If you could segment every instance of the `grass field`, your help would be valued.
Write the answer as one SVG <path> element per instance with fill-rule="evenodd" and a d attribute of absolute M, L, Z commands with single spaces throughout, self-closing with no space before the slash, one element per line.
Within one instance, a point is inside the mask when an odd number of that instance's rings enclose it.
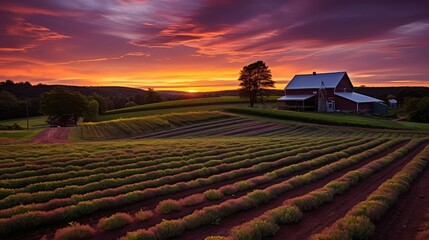
<path fill-rule="evenodd" d="M 109 111 L 105 112 L 109 115 L 109 114 L 113 114 L 133 112 L 166 109 L 188 107 L 192 107 L 204 105 L 220 105 L 231 104 L 244 103 L 244 104 L 248 103 L 248 99 L 244 98 L 241 98 L 233 96 L 222 96 L 224 97 L 201 98 L 195 99 L 191 99 L 172 101 L 161 102 L 157 103 L 142 105 L 132 107 L 124 108 Z M 267 98 L 267 102 L 275 102 L 280 96 L 271 96 Z"/>
<path fill-rule="evenodd" d="M 30 129 L 47 127 L 49 125 L 46 123 L 47 117 L 45 116 L 37 116 L 35 117 L 29 117 L 29 123 Z M 19 125 L 24 128 L 26 128 L 27 121 L 26 118 L 18 118 L 20 119 L 1 120 L 0 121 L 0 125 L 12 125 L 15 123 Z"/>

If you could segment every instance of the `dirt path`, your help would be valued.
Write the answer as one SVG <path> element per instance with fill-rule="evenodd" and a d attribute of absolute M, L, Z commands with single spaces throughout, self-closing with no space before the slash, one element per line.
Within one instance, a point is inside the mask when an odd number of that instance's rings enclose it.
<path fill-rule="evenodd" d="M 396 202 L 376 225 L 375 233 L 372 239 L 389 239 L 393 240 L 410 239 L 414 239 L 420 225 L 424 220 L 425 210 L 429 205 L 429 168 L 427 167 L 420 177 L 413 183 L 410 191 L 401 197 Z"/>
<path fill-rule="evenodd" d="M 44 143 L 65 143 L 70 142 L 69 135 L 70 135 L 71 127 L 60 127 L 56 128 L 50 128 L 46 129 L 37 135 L 31 142 L 32 143 L 39 143 L 37 144 Z"/>

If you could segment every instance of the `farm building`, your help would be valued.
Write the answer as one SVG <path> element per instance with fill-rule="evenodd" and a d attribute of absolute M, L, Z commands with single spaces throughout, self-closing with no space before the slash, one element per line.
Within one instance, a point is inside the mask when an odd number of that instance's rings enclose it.
<path fill-rule="evenodd" d="M 334 112 L 334 111 L 351 112 L 368 112 L 385 107 L 382 100 L 354 92 L 353 91 L 353 86 L 346 72 L 322 73 L 313 72 L 313 74 L 299 75 L 294 76 L 294 77 L 285 88 L 285 95 L 277 100 L 282 102 L 278 109 L 283 109 L 303 111 Z"/>

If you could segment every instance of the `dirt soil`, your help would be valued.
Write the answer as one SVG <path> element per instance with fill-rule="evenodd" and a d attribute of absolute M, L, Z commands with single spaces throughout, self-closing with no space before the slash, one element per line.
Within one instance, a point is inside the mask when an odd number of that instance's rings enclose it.
<path fill-rule="evenodd" d="M 60 127 L 56 128 L 50 128 L 46 129 L 37 135 L 31 142 L 32 143 L 36 143 L 40 144 L 40 143 L 44 144 L 49 143 L 66 143 L 70 142 L 69 136 L 72 128 L 70 127 Z"/>
<path fill-rule="evenodd" d="M 414 239 L 418 229 L 422 222 L 424 222 L 425 209 L 429 208 L 429 166 L 425 170 L 422 174 L 413 184 L 411 190 L 407 193 L 399 198 L 397 202 L 388 211 L 379 222 L 376 222 L 375 234 L 373 236 L 372 240 L 381 239 L 399 240 L 406 239 Z"/>

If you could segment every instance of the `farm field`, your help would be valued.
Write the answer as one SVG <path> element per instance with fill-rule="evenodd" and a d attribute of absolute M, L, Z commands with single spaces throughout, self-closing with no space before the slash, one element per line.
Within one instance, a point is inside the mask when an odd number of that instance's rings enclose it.
<path fill-rule="evenodd" d="M 360 221 L 366 224 L 361 234 L 380 236 L 389 223 L 383 222 L 383 213 L 392 214 L 388 210 L 405 190 L 422 181 L 429 173 L 426 167 L 429 156 L 429 137 L 424 133 L 394 130 L 333 128 L 317 125 L 283 124 L 233 116 L 220 118 L 214 113 L 206 116 L 205 121 L 139 135 L 133 140 L 99 141 L 93 142 L 81 141 L 64 144 L 0 145 L 0 235 L 2 239 L 63 239 L 79 232 L 91 239 L 254 239 L 281 239 L 286 234 L 293 239 L 326 239 L 326 234 L 355 234 L 343 222 Z M 389 185 L 400 186 L 401 191 L 391 195 Z M 410 201 L 416 201 L 417 211 L 423 198 L 411 197 Z M 427 196 L 427 191 L 420 187 L 415 194 Z M 371 210 L 360 211 L 361 205 Z M 407 238 L 416 233 L 409 230 Z M 423 215 L 417 224 L 423 224 Z M 25 147 L 25 152 L 15 151 Z"/>

